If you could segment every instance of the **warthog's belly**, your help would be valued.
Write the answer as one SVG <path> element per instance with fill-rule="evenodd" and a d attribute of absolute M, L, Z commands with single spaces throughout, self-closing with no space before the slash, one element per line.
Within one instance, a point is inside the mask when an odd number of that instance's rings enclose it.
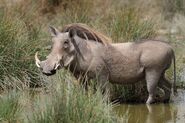
<path fill-rule="evenodd" d="M 127 71 L 111 72 L 110 76 L 109 76 L 110 78 L 109 79 L 111 83 L 122 84 L 129 84 L 138 82 L 143 79 L 144 79 L 144 74 L 145 76 L 144 71 L 144 69 L 142 68 L 134 68 L 136 69 L 132 68 L 134 69 L 128 69 Z"/>

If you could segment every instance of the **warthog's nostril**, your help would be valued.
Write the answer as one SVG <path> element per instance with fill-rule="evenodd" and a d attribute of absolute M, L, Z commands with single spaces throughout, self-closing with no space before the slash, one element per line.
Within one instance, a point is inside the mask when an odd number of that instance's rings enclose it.
<path fill-rule="evenodd" d="M 51 70 L 51 72 L 50 70 L 51 74 L 55 74 L 56 72 L 56 70 Z"/>
<path fill-rule="evenodd" d="M 43 69 L 44 68 L 40 67 L 40 70 L 43 71 Z"/>

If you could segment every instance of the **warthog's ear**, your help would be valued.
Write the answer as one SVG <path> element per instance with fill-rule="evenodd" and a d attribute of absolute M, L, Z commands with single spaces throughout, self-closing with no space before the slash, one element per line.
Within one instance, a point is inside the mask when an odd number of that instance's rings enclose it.
<path fill-rule="evenodd" d="M 61 32 L 59 30 L 52 26 L 49 26 L 49 29 L 52 36 L 56 36 Z"/>
<path fill-rule="evenodd" d="M 76 32 L 74 29 L 70 29 L 69 32 L 69 37 L 72 38 L 75 36 Z"/>

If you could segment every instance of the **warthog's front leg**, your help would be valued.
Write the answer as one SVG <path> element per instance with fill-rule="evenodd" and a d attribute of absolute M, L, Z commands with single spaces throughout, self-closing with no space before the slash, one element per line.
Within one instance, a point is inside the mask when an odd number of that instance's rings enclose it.
<path fill-rule="evenodd" d="M 101 90 L 103 95 L 107 97 L 109 100 L 110 94 L 110 84 L 108 80 L 108 75 L 102 75 L 98 77 L 97 85 L 100 90 Z"/>

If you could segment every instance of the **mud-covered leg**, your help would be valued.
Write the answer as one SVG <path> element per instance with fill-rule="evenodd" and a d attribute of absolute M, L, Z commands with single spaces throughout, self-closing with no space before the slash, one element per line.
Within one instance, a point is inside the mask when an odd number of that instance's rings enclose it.
<path fill-rule="evenodd" d="M 110 94 L 110 83 L 108 81 L 108 76 L 106 75 L 102 75 L 98 77 L 98 84 L 97 82 L 98 88 L 102 91 L 102 95 L 103 94 L 109 98 Z"/>
<path fill-rule="evenodd" d="M 91 80 L 86 76 L 88 75 L 79 75 L 76 77 L 78 81 L 82 87 L 84 89 L 86 90 L 84 91 L 88 91 L 88 82 Z"/>
<path fill-rule="evenodd" d="M 169 102 L 171 94 L 171 90 L 172 86 L 170 82 L 164 77 L 163 76 L 160 80 L 159 87 L 163 89 L 165 93 L 164 97 L 163 98 L 164 103 L 165 102 Z"/>
<path fill-rule="evenodd" d="M 146 69 L 146 77 L 147 89 L 149 94 L 148 98 L 146 102 L 148 104 L 150 104 L 154 102 L 155 94 L 156 94 L 156 90 L 160 76 L 160 72 L 152 69 L 148 69 L 147 71 Z"/>
<path fill-rule="evenodd" d="M 83 80 L 83 87 L 84 87 L 87 92 L 88 90 L 88 82 L 91 80 L 86 76 Z"/>

